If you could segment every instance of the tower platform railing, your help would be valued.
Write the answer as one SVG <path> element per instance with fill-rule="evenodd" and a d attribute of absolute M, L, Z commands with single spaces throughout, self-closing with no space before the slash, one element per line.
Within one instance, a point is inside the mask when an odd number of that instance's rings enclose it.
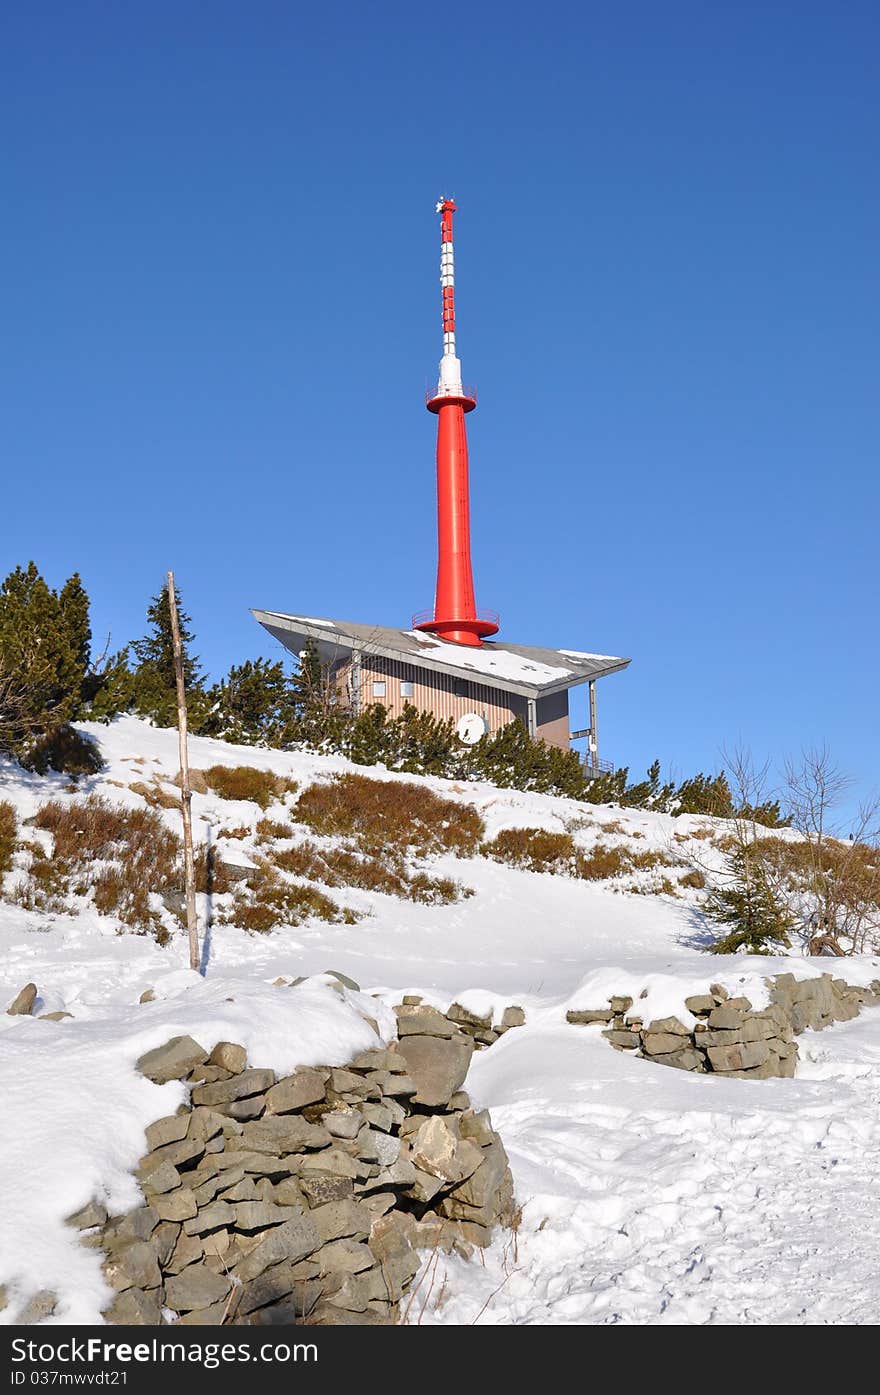
<path fill-rule="evenodd" d="M 462 619 L 474 618 L 500 627 L 500 616 L 498 612 L 486 608 L 476 607 L 473 617 L 452 617 Z M 421 625 L 434 620 L 435 616 L 434 608 L 430 607 L 415 613 L 412 617 L 411 628 L 416 629 Z"/>

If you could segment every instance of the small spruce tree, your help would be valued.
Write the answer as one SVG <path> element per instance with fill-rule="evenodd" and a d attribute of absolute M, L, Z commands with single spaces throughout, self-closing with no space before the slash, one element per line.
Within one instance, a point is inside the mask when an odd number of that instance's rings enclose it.
<path fill-rule="evenodd" d="M 771 884 L 767 867 L 750 847 L 740 845 L 731 855 L 729 882 L 714 891 L 707 907 L 710 915 L 721 925 L 731 928 L 710 946 L 712 953 L 732 954 L 742 950 L 751 954 L 771 955 L 778 947 L 790 948 L 790 934 L 794 923 L 792 915 L 784 901 Z"/>
<path fill-rule="evenodd" d="M 167 589 L 163 588 L 151 601 L 146 615 L 151 629 L 146 636 L 130 645 L 136 659 L 133 686 L 134 706 L 139 714 L 150 719 L 158 726 L 174 726 L 177 720 L 176 682 L 170 609 Z M 194 637 L 189 616 L 181 606 L 178 592 L 178 617 L 183 656 L 184 685 L 187 698 L 188 719 L 191 732 L 198 732 L 207 715 L 208 702 L 198 658 L 188 651 Z"/>

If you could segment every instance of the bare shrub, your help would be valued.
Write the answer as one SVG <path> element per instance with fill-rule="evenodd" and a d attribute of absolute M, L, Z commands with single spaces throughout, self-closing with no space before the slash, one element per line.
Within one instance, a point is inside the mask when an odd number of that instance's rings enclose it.
<path fill-rule="evenodd" d="M 283 839 L 290 838 L 294 831 L 291 825 L 267 818 L 261 818 L 256 825 L 257 842 L 262 843 L 277 839 Z"/>
<path fill-rule="evenodd" d="M 163 788 L 161 784 L 157 781 L 150 783 L 140 781 L 131 783 L 128 787 L 132 792 L 141 796 L 151 808 L 180 809 L 180 797 Z"/>
<path fill-rule="evenodd" d="M 481 849 L 482 855 L 534 872 L 563 872 L 577 874 L 578 852 L 574 839 L 570 833 L 560 833 L 537 828 L 523 827 L 502 830 L 492 842 L 484 843 Z"/>
<path fill-rule="evenodd" d="M 441 797 L 423 785 L 405 781 L 381 781 L 357 774 L 345 773 L 326 783 L 312 785 L 303 792 L 296 806 L 296 817 L 318 833 L 353 838 L 364 851 L 380 854 L 392 847 L 402 851 L 410 848 L 420 856 L 450 851 L 459 856 L 471 856 L 477 851 L 484 832 L 483 821 L 473 806 Z"/>
<path fill-rule="evenodd" d="M 703 871 L 698 869 L 694 869 L 679 878 L 679 885 L 685 887 L 693 889 L 704 889 L 706 886 L 706 877 Z"/>
<path fill-rule="evenodd" d="M 254 802 L 262 809 L 283 798 L 285 794 L 294 793 L 298 787 L 297 781 L 249 766 L 230 767 L 216 764 L 202 772 L 209 788 L 222 799 Z"/>
<path fill-rule="evenodd" d="M 268 933 L 282 926 L 299 926 L 311 917 L 329 922 L 353 923 L 357 918 L 353 912 L 345 910 L 315 887 L 283 880 L 269 863 L 261 861 L 259 869 L 236 887 L 232 904 L 224 909 L 217 918 L 220 923 L 231 924 L 250 933 Z"/>
<path fill-rule="evenodd" d="M 0 801 L 0 883 L 7 872 L 11 870 L 14 856 L 18 845 L 18 826 L 16 812 L 13 805 L 7 801 Z"/>
<path fill-rule="evenodd" d="M 472 893 L 451 879 L 430 877 L 425 872 L 411 872 L 401 857 L 376 858 L 345 847 L 320 848 L 313 843 L 306 842 L 274 853 L 273 865 L 290 874 L 320 882 L 328 886 L 348 886 L 427 904 L 448 904 Z"/>

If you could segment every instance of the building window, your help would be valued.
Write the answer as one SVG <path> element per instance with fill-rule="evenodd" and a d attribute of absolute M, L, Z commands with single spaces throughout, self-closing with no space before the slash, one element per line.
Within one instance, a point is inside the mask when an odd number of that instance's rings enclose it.
<path fill-rule="evenodd" d="M 383 679 L 382 681 L 373 681 L 372 686 L 372 694 L 374 698 L 386 697 L 386 683 Z"/>
<path fill-rule="evenodd" d="M 402 698 L 412 698 L 414 695 L 414 685 L 413 681 L 407 680 L 401 680 L 400 685 L 400 693 Z"/>

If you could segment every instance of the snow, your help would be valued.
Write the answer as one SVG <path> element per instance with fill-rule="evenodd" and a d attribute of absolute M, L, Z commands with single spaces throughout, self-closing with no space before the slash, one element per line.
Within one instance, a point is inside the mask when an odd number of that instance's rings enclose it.
<path fill-rule="evenodd" d="M 548 665 L 534 660 L 530 660 L 502 648 L 483 648 L 456 646 L 440 642 L 419 631 L 406 631 L 407 636 L 417 639 L 424 649 L 433 651 L 437 658 L 458 668 L 469 670 L 510 681 L 539 687 L 571 676 L 572 669 Z"/>
<path fill-rule="evenodd" d="M 586 659 L 604 662 L 615 662 L 615 657 L 611 656 L 567 649 L 560 649 L 558 652 L 572 658 L 579 659 Z"/>
<path fill-rule="evenodd" d="M 53 1322 L 92 1323 L 108 1299 L 96 1252 L 79 1246 L 63 1218 L 94 1196 L 116 1211 L 138 1203 L 132 1169 L 144 1148 L 144 1125 L 177 1107 L 185 1087 L 145 1082 L 133 1068 L 140 1053 L 176 1034 L 189 1033 L 208 1050 L 220 1038 L 243 1042 L 253 1063 L 288 1072 L 295 1064 L 341 1063 L 376 1039 L 394 1034 L 390 1006 L 411 991 L 444 1008 L 455 998 L 481 1014 L 521 1004 L 528 1022 L 474 1058 L 467 1085 L 476 1103 L 487 1106 L 509 1152 L 522 1218 L 515 1235 L 501 1234 L 482 1258 L 429 1257 L 408 1320 L 429 1323 L 872 1323 L 880 1294 L 875 1265 L 880 1229 L 872 1158 L 880 1145 L 880 1010 L 868 1009 L 855 1021 L 801 1037 L 797 1079 L 759 1082 L 692 1076 L 612 1051 L 596 1027 L 573 1027 L 564 1021 L 568 1008 L 599 1008 L 612 993 L 630 994 L 646 1019 L 674 1014 L 689 1022 L 683 999 L 716 981 L 759 1006 L 766 1001 L 765 976 L 786 970 L 804 978 L 828 971 L 829 961 L 801 958 L 711 958 L 698 892 L 660 895 L 650 870 L 612 884 L 525 872 L 487 859 L 443 856 L 430 869 L 473 888 L 474 896 L 447 906 L 424 906 L 350 888 L 344 899 L 365 916 L 353 925 L 312 922 L 257 937 L 215 923 L 205 946 L 205 975 L 188 970 L 182 935 L 161 950 L 152 938 L 123 934 L 85 902 L 74 915 L 46 915 L 0 901 L 0 1010 L 29 979 L 39 986 L 38 1012 L 62 1009 L 74 1016 L 58 1023 L 0 1014 L 0 1078 L 6 1128 L 0 1159 L 0 1189 L 13 1203 L 0 1208 L 0 1280 L 9 1290 L 8 1323 L 37 1288 L 52 1288 L 61 1298 Z M 505 827 L 568 829 L 586 850 L 598 843 L 718 859 L 705 832 L 714 821 L 600 807 L 478 784 L 428 779 L 424 785 L 479 808 L 490 839 Z M 128 718 L 88 728 L 101 744 L 108 769 L 85 784 L 115 800 L 139 805 L 132 782 L 171 779 L 177 770 L 176 735 Z M 301 787 L 349 768 L 342 758 L 256 750 L 195 738 L 189 751 L 192 766 L 249 764 L 295 778 Z M 73 798 L 63 777 L 42 779 L 0 764 L 0 792 L 26 819 L 48 797 Z M 241 823 L 252 830 L 263 813 L 253 805 L 194 795 L 196 837 Z M 830 965 L 853 984 L 880 978 L 880 959 L 866 955 Z M 255 847 L 252 838 L 222 842 L 223 857 L 247 863 Z M 364 991 L 341 990 L 333 970 L 357 980 Z M 377 769 L 370 774 L 388 782 L 408 778 Z M 138 1003 L 148 986 L 156 1001 Z"/>

